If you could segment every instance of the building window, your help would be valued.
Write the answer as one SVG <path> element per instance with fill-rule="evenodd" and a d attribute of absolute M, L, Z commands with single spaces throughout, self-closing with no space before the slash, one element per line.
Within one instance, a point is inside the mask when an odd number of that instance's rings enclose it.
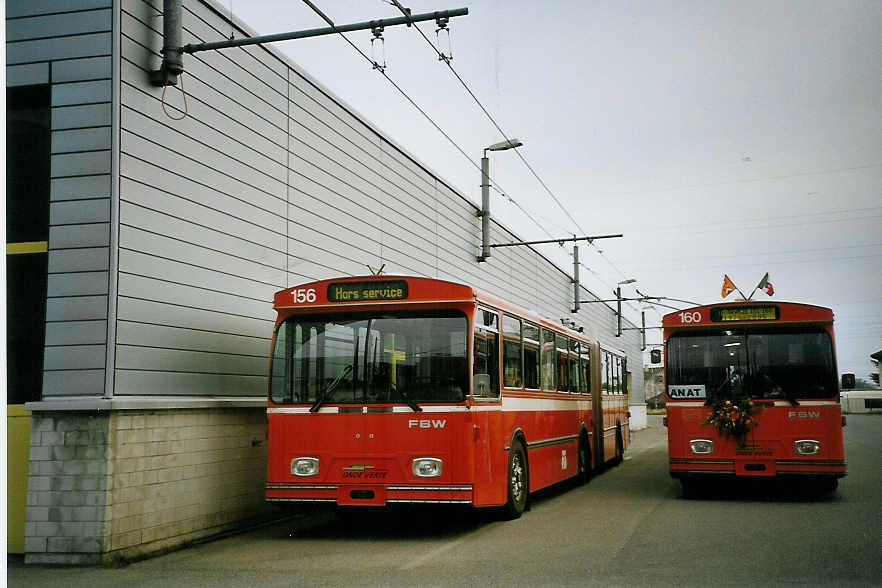
<path fill-rule="evenodd" d="M 51 94 L 49 84 L 7 88 L 6 212 L 7 382 L 7 404 L 19 404 L 40 399 L 45 335 L 48 253 L 51 128 Z"/>

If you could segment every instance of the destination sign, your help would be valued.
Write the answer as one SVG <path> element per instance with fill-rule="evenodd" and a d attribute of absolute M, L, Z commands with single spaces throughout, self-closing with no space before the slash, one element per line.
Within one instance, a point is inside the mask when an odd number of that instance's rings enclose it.
<path fill-rule="evenodd" d="M 778 306 L 768 305 L 765 306 L 725 307 L 711 309 L 711 320 L 717 322 L 740 321 L 752 321 L 775 320 L 779 319 L 779 311 Z"/>
<path fill-rule="evenodd" d="M 668 395 L 673 399 L 682 399 L 686 400 L 699 399 L 706 399 L 706 392 L 705 385 L 701 384 L 697 385 L 668 385 Z"/>
<path fill-rule="evenodd" d="M 327 301 L 334 302 L 376 301 L 399 300 L 406 299 L 408 295 L 408 283 L 403 280 L 385 280 L 381 281 L 330 283 L 327 290 Z"/>

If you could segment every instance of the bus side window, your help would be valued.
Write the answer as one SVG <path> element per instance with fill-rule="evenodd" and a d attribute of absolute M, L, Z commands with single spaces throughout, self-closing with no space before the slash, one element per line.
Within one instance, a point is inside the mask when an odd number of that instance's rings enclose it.
<path fill-rule="evenodd" d="M 588 345 L 582 342 L 580 357 L 580 392 L 584 394 L 590 394 L 591 390 L 590 369 L 590 353 Z"/>
<path fill-rule="evenodd" d="M 524 387 L 528 389 L 538 389 L 540 386 L 539 380 L 540 366 L 540 333 L 538 327 L 524 322 L 523 329 L 524 357 Z"/>
<path fill-rule="evenodd" d="M 287 334 L 291 323 L 281 323 L 276 333 L 273 350 L 270 377 L 270 396 L 273 403 L 280 404 L 292 402 L 291 379 L 289 372 L 291 366 L 289 362 L 291 357 L 291 342 Z"/>
<path fill-rule="evenodd" d="M 557 334 L 555 338 L 557 357 L 557 390 L 560 392 L 568 392 L 568 375 L 567 371 L 568 363 L 568 338 L 563 335 Z"/>
<path fill-rule="evenodd" d="M 473 388 L 472 392 L 475 397 L 493 399 L 499 397 L 499 355 L 498 316 L 495 312 L 478 308 L 475 317 L 473 371 Z"/>
<path fill-rule="evenodd" d="M 523 358 L 523 349 L 521 337 L 521 320 L 505 315 L 503 315 L 502 324 L 503 346 L 503 386 L 511 388 L 519 388 L 522 386 Z"/>
<path fill-rule="evenodd" d="M 613 372 L 614 394 L 622 394 L 621 369 L 621 357 L 615 356 L 613 364 Z"/>
<path fill-rule="evenodd" d="M 601 387 L 601 393 L 605 394 L 609 394 L 609 355 L 605 352 L 601 352 L 601 376 L 602 380 Z"/>
<path fill-rule="evenodd" d="M 622 395 L 623 391 L 622 377 L 621 362 L 621 358 L 617 356 L 615 359 L 614 370 L 615 368 L 615 382 L 616 394 Z"/>
<path fill-rule="evenodd" d="M 568 363 L 569 385 L 569 391 L 572 393 L 580 393 L 580 378 L 579 359 L 580 343 L 574 339 L 570 339 Z"/>
<path fill-rule="evenodd" d="M 555 391 L 555 332 L 542 328 L 541 368 L 541 377 L 542 389 L 548 391 Z"/>

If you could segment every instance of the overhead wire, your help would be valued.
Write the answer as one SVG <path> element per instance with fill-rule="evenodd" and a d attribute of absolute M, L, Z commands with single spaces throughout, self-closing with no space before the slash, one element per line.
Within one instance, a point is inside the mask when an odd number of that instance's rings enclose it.
<path fill-rule="evenodd" d="M 460 145 L 433 120 L 426 111 L 422 108 L 385 72 L 385 68 L 381 67 L 344 34 L 337 30 L 340 36 L 377 71 L 464 157 L 468 160 L 471 165 L 480 171 L 480 166 L 473 161 Z M 503 137 L 507 139 L 506 133 L 487 110 L 446 58 L 425 35 L 415 22 L 413 26 L 445 63 L 456 78 Z M 517 155 L 531 173 L 578 230 L 584 234 L 584 230 L 566 209 L 560 201 L 520 152 L 515 148 Z M 488 178 L 494 190 L 514 205 L 536 226 L 551 238 L 555 238 L 534 216 L 512 197 L 492 178 Z M 310 0 L 302 0 L 333 29 L 337 25 L 326 15 Z M 589 241 L 589 246 L 593 246 L 598 253 L 619 275 L 624 276 L 621 270 L 606 257 L 593 241 Z M 398 2 L 390 1 L 390 5 L 394 5 L 408 17 L 408 12 Z M 600 277 L 597 272 L 590 270 L 603 284 L 609 287 L 608 283 Z"/>
<path fill-rule="evenodd" d="M 771 182 L 808 176 L 829 175 L 840 173 L 865 170 L 882 167 L 882 163 L 874 163 L 840 168 L 834 168 L 819 170 L 812 170 L 787 174 L 757 178 L 748 178 L 725 181 L 690 184 L 653 189 L 629 191 L 619 191 L 601 192 L 605 196 L 626 196 L 651 194 L 674 191 L 678 191 L 741 184 Z"/>
<path fill-rule="evenodd" d="M 416 23 L 412 23 L 414 27 L 427 43 L 438 55 L 440 60 L 449 68 L 452 73 L 501 135 L 503 139 L 510 139 L 509 135 L 502 129 L 500 125 L 484 106 L 451 64 L 451 59 L 443 54 L 431 41 L 423 32 Z M 553 200 L 561 209 L 581 234 L 586 233 L 575 219 L 563 205 L 526 159 L 520 151 L 515 150 L 518 157 Z M 402 6 L 399 0 L 389 0 L 390 4 L 395 6 L 406 16 L 410 15 L 408 10 Z"/>
<path fill-rule="evenodd" d="M 488 119 L 504 139 L 509 139 L 510 137 L 482 103 L 452 65 L 449 57 L 444 55 L 424 33 L 417 23 L 409 23 L 434 51 L 439 56 L 439 60 L 443 62 Z M 586 232 L 540 176 L 519 150 L 515 149 L 516 154 L 533 176 L 581 234 L 585 234 Z M 595 243 L 589 240 L 589 246 L 593 246 L 597 252 L 611 268 L 622 277 L 626 275 L 610 260 L 605 256 Z M 400 0 L 383 0 L 384 2 L 396 7 L 406 16 L 410 16 L 410 11 L 400 4 Z M 541 229 L 550 236 L 547 230 L 526 212 L 514 199 L 506 195 L 509 199 L 513 203 L 520 209 Z M 602 280 L 597 272 L 590 270 L 602 283 L 609 287 L 609 284 Z"/>
<path fill-rule="evenodd" d="M 427 112 L 422 108 L 385 72 L 385 68 L 380 66 L 356 45 L 342 32 L 338 31 L 338 34 L 396 89 L 434 128 L 446 138 L 448 142 L 480 172 L 480 165 L 475 163 L 459 144 L 435 122 Z M 552 236 L 542 224 L 537 221 L 530 212 L 514 199 L 494 180 L 490 178 L 490 182 L 495 191 L 514 205 L 538 227 L 550 237 Z M 335 28 L 333 21 L 326 15 L 310 0 L 302 0 L 306 4 L 333 28 Z"/>

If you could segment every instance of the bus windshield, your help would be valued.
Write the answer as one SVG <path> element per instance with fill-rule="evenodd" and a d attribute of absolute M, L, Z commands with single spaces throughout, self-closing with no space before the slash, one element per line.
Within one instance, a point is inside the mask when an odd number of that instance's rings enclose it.
<path fill-rule="evenodd" d="M 468 379 L 467 352 L 467 318 L 462 312 L 450 310 L 437 310 L 426 312 L 391 312 L 382 314 L 346 313 L 294 316 L 282 323 L 277 330 L 272 356 L 270 394 L 273 404 L 311 403 L 314 411 L 327 402 L 367 404 L 404 402 L 418 411 L 420 402 L 457 402 L 465 399 Z"/>
<path fill-rule="evenodd" d="M 831 398 L 838 393 L 831 337 L 822 330 L 777 330 L 772 331 L 754 330 L 734 330 L 694 333 L 678 333 L 670 337 L 667 345 L 666 368 L 668 385 L 704 385 L 708 402 L 723 399 L 735 399 L 745 397 L 789 400 Z"/>

